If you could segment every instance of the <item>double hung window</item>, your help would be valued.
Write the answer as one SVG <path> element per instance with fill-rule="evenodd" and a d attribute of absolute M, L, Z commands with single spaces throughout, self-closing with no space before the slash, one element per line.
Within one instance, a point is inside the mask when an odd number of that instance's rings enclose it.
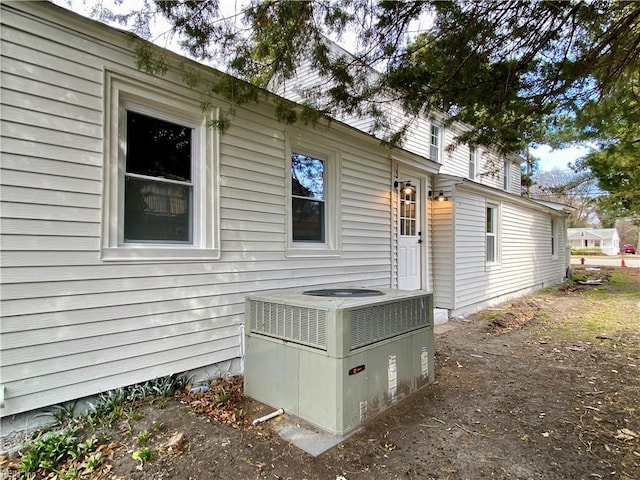
<path fill-rule="evenodd" d="M 505 191 L 509 191 L 510 187 L 511 164 L 509 161 L 505 160 L 503 163 L 503 188 Z"/>
<path fill-rule="evenodd" d="M 324 160 L 293 152 L 291 158 L 292 220 L 293 242 L 309 242 L 324 243 L 326 236 L 326 221 L 325 174 L 326 164 Z"/>
<path fill-rule="evenodd" d="M 441 146 L 442 142 L 441 135 L 441 128 L 439 125 L 431 123 L 430 146 L 430 160 L 440 163 L 442 163 L 442 152 Z"/>
<path fill-rule="evenodd" d="M 187 95 L 178 96 L 139 80 L 135 81 L 108 71 L 106 81 L 108 89 L 105 125 L 105 188 L 103 216 L 102 260 L 195 260 L 219 258 L 218 212 L 219 208 L 215 178 L 218 172 L 216 133 L 207 126 L 215 112 L 203 113 L 197 101 L 190 101 Z"/>
<path fill-rule="evenodd" d="M 487 205 L 486 210 L 486 262 L 489 264 L 494 264 L 498 262 L 498 207 L 495 205 Z"/>
<path fill-rule="evenodd" d="M 340 256 L 339 213 L 339 157 L 338 153 L 324 147 L 306 142 L 298 141 L 289 145 L 288 166 L 288 227 L 287 256 Z"/>
<path fill-rule="evenodd" d="M 124 224 L 123 243 L 170 243 L 193 244 L 193 216 L 194 212 L 193 197 L 194 185 L 192 176 L 193 138 L 193 128 L 170 122 L 130 110 L 125 110 L 126 118 L 126 150 L 124 162 Z"/>
<path fill-rule="evenodd" d="M 469 177 L 472 181 L 476 178 L 477 172 L 477 148 L 475 147 L 470 147 L 469 164 Z"/>

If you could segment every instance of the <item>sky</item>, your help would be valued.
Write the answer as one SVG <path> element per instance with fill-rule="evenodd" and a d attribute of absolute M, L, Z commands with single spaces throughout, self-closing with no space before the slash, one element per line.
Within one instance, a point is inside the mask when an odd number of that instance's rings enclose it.
<path fill-rule="evenodd" d="M 568 170 L 568 164 L 574 162 L 581 157 L 587 154 L 591 150 L 587 147 L 581 146 L 573 146 L 566 148 L 554 150 L 548 145 L 542 145 L 538 147 L 530 150 L 531 154 L 538 158 L 539 158 L 539 171 L 549 171 L 555 169 L 564 170 Z"/>
<path fill-rule="evenodd" d="M 539 171 L 549 171 L 554 169 L 567 170 L 569 163 L 572 163 L 589 152 L 589 147 L 573 146 L 566 148 L 554 150 L 548 145 L 541 145 L 536 148 L 530 150 L 531 154 L 539 158 Z M 135 8 L 136 3 L 140 0 L 129 0 L 120 3 L 120 7 L 112 0 L 67 0 L 51 0 L 55 4 L 89 17 L 94 6 L 103 3 L 114 11 L 128 11 Z M 243 0 L 222 0 L 220 5 L 230 11 L 226 14 L 232 14 L 242 8 Z M 160 46 L 182 54 L 174 38 L 169 41 L 158 37 L 155 42 Z M 355 43 L 355 39 L 347 32 L 342 40 L 337 42 L 347 50 Z M 426 24 L 421 24 L 412 25 L 412 30 L 417 31 L 425 30 Z M 168 27 L 166 23 L 162 25 L 155 25 L 159 32 L 166 31 Z M 122 29 L 125 27 L 116 24 L 115 27 Z"/>

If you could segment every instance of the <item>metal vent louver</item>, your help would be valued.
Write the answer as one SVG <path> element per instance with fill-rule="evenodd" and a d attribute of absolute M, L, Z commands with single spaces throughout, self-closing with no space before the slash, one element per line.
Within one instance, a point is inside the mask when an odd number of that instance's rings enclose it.
<path fill-rule="evenodd" d="M 427 310 L 427 303 L 424 298 L 414 298 L 401 301 L 351 310 L 351 327 L 350 350 L 352 350 L 386 339 L 430 325 L 429 316 Z"/>
<path fill-rule="evenodd" d="M 250 331 L 326 350 L 326 311 L 320 309 L 295 306 L 255 300 L 251 300 L 249 311 L 249 325 Z"/>

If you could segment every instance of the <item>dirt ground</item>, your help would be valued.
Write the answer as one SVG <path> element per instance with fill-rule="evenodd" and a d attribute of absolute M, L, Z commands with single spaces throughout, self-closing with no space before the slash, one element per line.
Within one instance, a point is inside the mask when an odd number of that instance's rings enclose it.
<path fill-rule="evenodd" d="M 479 313 L 467 319 L 453 321 L 455 328 L 436 336 L 436 381 L 367 423 L 361 431 L 318 457 L 312 457 L 273 433 L 273 421 L 251 428 L 251 420 L 273 409 L 242 397 L 241 379 L 225 379 L 224 390 L 229 397 L 224 403 L 214 396 L 222 390 L 215 387 L 205 394 L 183 394 L 162 405 L 146 403 L 139 407 L 140 419 L 127 418 L 112 435 L 111 456 L 98 477 L 109 479 L 320 479 L 324 480 L 397 479 L 640 479 L 640 470 L 640 310 L 640 295 L 623 295 L 617 307 L 623 320 L 617 328 L 600 329 L 593 319 L 603 307 L 595 288 L 615 296 L 617 287 L 606 280 L 615 267 L 599 272 L 585 272 L 578 267 L 584 278 L 604 278 L 604 286 L 568 284 L 558 290 L 543 292 Z M 136 432 L 151 431 L 147 446 L 154 452 L 152 461 L 131 458 L 136 449 Z M 640 293 L 640 271 L 629 269 L 634 287 Z"/>

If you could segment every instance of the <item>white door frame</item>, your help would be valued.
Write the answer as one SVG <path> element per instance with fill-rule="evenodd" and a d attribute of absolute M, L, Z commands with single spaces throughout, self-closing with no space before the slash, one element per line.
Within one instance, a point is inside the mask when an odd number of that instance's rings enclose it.
<path fill-rule="evenodd" d="M 414 290 L 424 288 L 425 274 L 425 247 L 427 238 L 426 223 L 426 202 L 427 196 L 425 191 L 426 181 L 423 175 L 401 170 L 398 175 L 398 186 L 395 190 L 396 200 L 395 204 L 397 265 L 396 274 L 397 285 L 398 289 Z M 405 181 L 410 181 L 415 188 L 415 195 L 404 195 L 401 191 Z"/>

